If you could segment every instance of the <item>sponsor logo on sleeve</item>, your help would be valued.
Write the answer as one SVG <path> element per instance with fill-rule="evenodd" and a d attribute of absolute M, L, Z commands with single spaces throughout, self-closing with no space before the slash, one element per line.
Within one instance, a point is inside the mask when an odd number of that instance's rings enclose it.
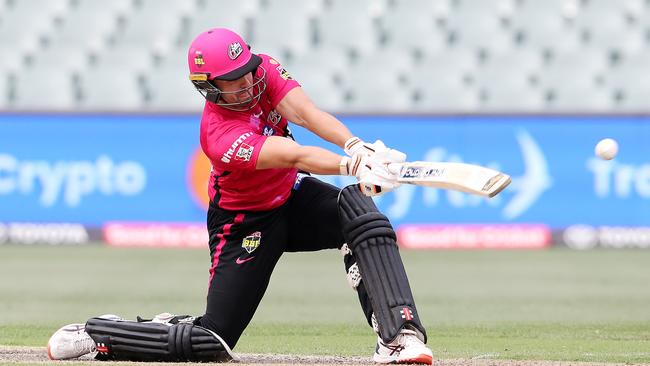
<path fill-rule="evenodd" d="M 280 65 L 279 64 L 276 68 L 280 75 L 284 80 L 291 80 L 293 79 L 291 75 Z"/>
<path fill-rule="evenodd" d="M 242 248 L 247 251 L 246 252 L 250 254 L 251 253 L 259 247 L 261 243 L 261 232 L 257 231 L 245 237 L 242 241 Z"/>
<path fill-rule="evenodd" d="M 231 161 L 232 157 L 236 150 L 239 145 L 242 144 L 245 139 L 253 135 L 253 133 L 251 132 L 246 132 L 238 137 L 232 144 L 230 148 L 222 155 L 221 161 L 225 163 L 229 163 Z M 250 149 L 252 155 L 252 149 L 249 145 L 245 145 L 250 148 Z M 239 158 L 239 152 L 238 150 L 237 155 Z"/>
<path fill-rule="evenodd" d="M 239 149 L 236 154 L 235 158 L 236 160 L 245 161 L 250 161 L 251 158 L 253 153 L 254 147 L 244 143 L 242 143 Z"/>

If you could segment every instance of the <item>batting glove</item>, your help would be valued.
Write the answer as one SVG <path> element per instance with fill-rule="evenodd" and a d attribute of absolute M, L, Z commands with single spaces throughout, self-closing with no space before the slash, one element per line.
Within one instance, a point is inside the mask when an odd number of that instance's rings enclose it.
<path fill-rule="evenodd" d="M 387 148 L 381 140 L 377 140 L 373 143 L 368 143 L 363 141 L 357 137 L 352 137 L 345 142 L 344 149 L 345 153 L 349 156 L 360 154 L 376 157 L 379 160 L 388 163 L 401 163 L 406 161 L 406 154 L 395 149 Z"/>
<path fill-rule="evenodd" d="M 356 176 L 359 182 L 360 188 L 365 195 L 370 196 L 379 195 L 391 191 L 401 185 L 397 181 L 397 175 L 389 171 L 388 164 L 371 156 L 357 154 L 352 157 L 342 157 L 339 167 L 342 175 Z"/>

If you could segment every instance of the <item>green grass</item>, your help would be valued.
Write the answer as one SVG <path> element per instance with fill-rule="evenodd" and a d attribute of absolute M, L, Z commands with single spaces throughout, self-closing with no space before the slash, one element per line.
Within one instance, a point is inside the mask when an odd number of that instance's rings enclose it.
<path fill-rule="evenodd" d="M 402 252 L 420 315 L 428 329 L 430 345 L 438 358 L 480 358 L 650 363 L 650 250 L 600 250 L 580 252 L 558 249 L 545 251 L 458 251 Z M 204 309 L 209 261 L 207 250 L 112 249 L 99 246 L 83 247 L 28 247 L 0 246 L 0 345 L 44 345 L 51 333 L 63 324 L 83 321 L 89 317 L 105 313 L 115 313 L 130 318 L 140 315 L 149 316 L 165 311 L 200 315 Z M 365 323 L 354 293 L 346 285 L 341 258 L 336 251 L 305 254 L 287 254 L 278 265 L 269 289 L 256 315 L 237 346 L 238 352 L 354 355 L 367 356 L 372 353 L 375 337 Z"/>

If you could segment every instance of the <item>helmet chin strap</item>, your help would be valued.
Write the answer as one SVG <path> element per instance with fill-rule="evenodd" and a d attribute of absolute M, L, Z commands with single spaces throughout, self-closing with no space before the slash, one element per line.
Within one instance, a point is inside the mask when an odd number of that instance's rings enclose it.
<path fill-rule="evenodd" d="M 250 87 L 233 92 L 225 92 L 221 91 L 215 87 L 219 92 L 218 96 L 213 103 L 225 109 L 241 112 L 242 111 L 247 111 L 253 109 L 258 104 L 261 97 L 266 88 L 265 77 L 267 72 L 261 67 L 262 75 L 258 78 L 255 77 L 255 72 L 252 72 L 254 82 Z M 239 102 L 226 102 L 223 95 L 240 93 L 245 90 L 249 97 L 247 100 Z"/>

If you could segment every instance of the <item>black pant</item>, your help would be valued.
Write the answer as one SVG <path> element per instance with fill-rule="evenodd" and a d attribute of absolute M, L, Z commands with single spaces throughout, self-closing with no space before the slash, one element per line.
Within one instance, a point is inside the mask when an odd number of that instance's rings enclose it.
<path fill-rule="evenodd" d="M 252 318 L 267 288 L 271 274 L 281 255 L 285 252 L 315 251 L 323 249 L 340 248 L 344 242 L 338 211 L 337 197 L 340 191 L 337 187 L 324 183 L 312 177 L 305 177 L 294 190 L 285 204 L 273 210 L 261 212 L 237 212 L 220 209 L 211 203 L 208 213 L 208 223 L 210 252 L 212 260 L 206 312 L 200 321 L 200 325 L 214 331 L 223 338 L 230 347 L 234 347 L 242 333 Z M 362 282 L 357 289 L 362 307 L 368 321 L 372 313 L 370 302 Z M 348 256 L 346 260 L 346 269 L 353 263 L 354 259 Z"/>

